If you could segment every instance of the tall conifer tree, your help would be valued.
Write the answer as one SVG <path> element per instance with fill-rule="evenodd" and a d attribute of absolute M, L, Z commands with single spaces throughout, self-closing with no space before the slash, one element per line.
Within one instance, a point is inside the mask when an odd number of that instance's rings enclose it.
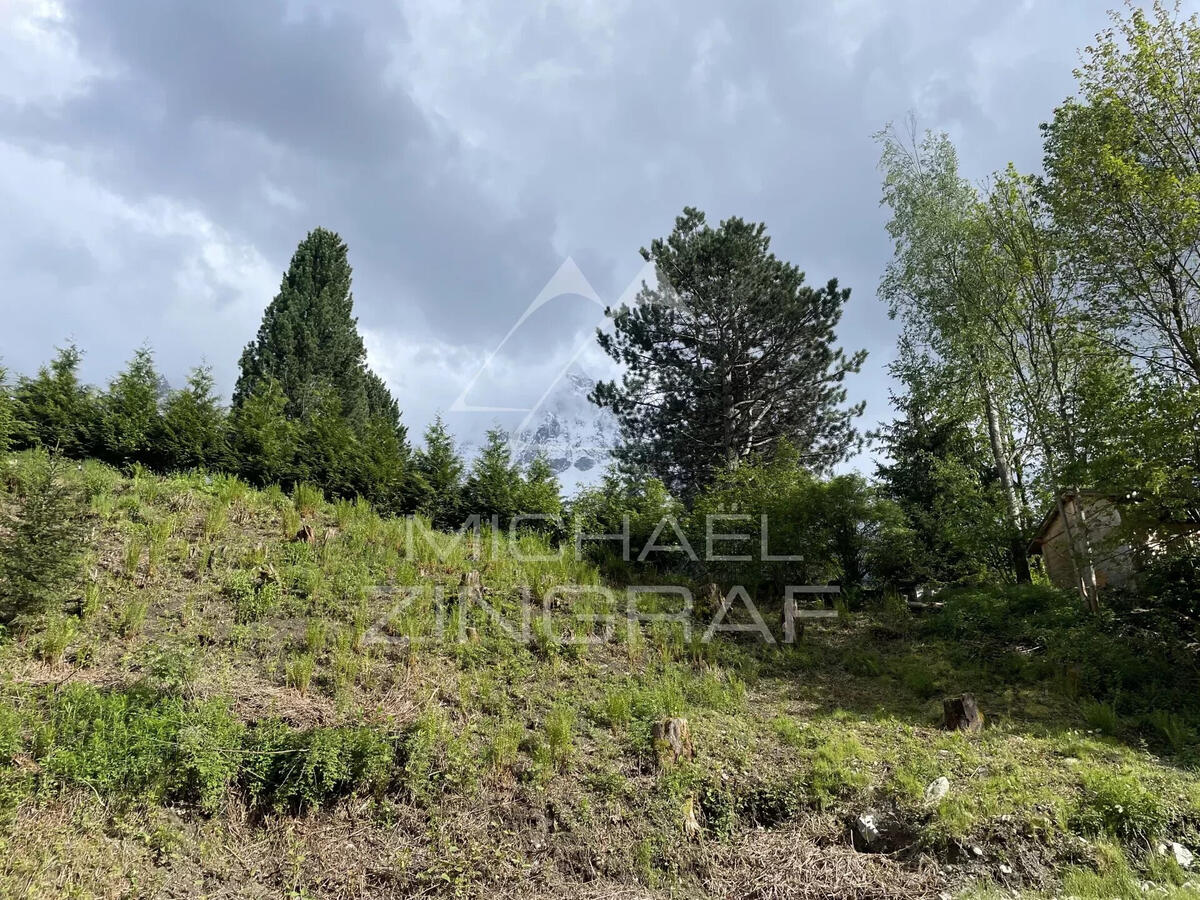
<path fill-rule="evenodd" d="M 300 243 L 282 280 L 280 291 L 266 309 L 256 338 L 246 348 L 241 357 L 241 372 L 234 391 L 233 404 L 236 409 L 271 380 L 276 382 L 286 398 L 285 415 L 299 419 L 327 403 L 327 390 L 333 388 L 346 418 L 360 421 L 373 411 L 392 413 L 394 404 L 381 382 L 367 371 L 365 347 L 358 332 L 351 292 L 351 269 L 346 245 L 336 233 L 317 227 Z"/>

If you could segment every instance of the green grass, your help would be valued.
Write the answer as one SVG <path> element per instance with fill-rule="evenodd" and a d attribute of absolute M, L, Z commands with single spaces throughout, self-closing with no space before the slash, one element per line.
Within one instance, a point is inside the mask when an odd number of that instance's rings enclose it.
<path fill-rule="evenodd" d="M 564 896 L 598 880 L 614 892 L 716 895 L 719 872 L 781 871 L 791 846 L 845 847 L 845 823 L 871 808 L 902 823 L 907 850 L 888 863 L 912 875 L 920 857 L 937 870 L 966 845 L 985 849 L 980 871 L 1008 886 L 997 867 L 1018 851 L 1037 861 L 1045 879 L 1018 882 L 1031 895 L 1125 896 L 1145 880 L 1179 893 L 1182 874 L 1146 848 L 1162 838 L 1197 846 L 1200 800 L 1194 748 L 1199 719 L 1194 685 L 1174 646 L 1105 617 L 1091 621 L 1061 595 L 1040 589 L 962 591 L 948 596 L 941 614 L 912 618 L 893 601 L 878 610 L 808 627 L 801 645 L 770 648 L 731 638 L 705 644 L 664 623 L 620 624 L 588 644 L 572 641 L 594 617 L 622 609 L 625 596 L 580 591 L 556 603 L 547 622 L 536 609 L 530 642 L 513 640 L 505 626 L 520 624 L 522 589 L 541 599 L 554 584 L 601 585 L 599 569 L 550 548 L 540 536 L 471 538 L 433 533 L 423 519 L 392 521 L 359 502 L 328 503 L 314 488 L 258 491 L 235 479 L 119 473 L 90 462 L 81 473 L 98 527 L 79 587 L 59 615 L 0 638 L 0 842 L 13 864 L 0 870 L 0 895 L 125 895 L 204 868 L 210 890 L 235 889 L 242 858 L 256 862 L 259 893 L 281 896 L 356 894 L 352 871 L 374 871 L 383 892 L 504 893 L 536 875 Z M 662 769 L 651 739 L 653 724 L 671 715 L 688 718 L 697 757 Z M 989 724 L 979 736 L 939 730 L 941 696 L 970 690 L 977 694 Z M 456 600 L 466 573 L 477 573 L 485 604 Z M 299 516 L 318 533 L 317 545 L 290 542 Z M 670 611 L 677 597 L 643 597 L 643 612 Z M 937 803 L 926 800 L 926 787 L 944 775 L 952 787 Z M 684 808 L 695 809 L 700 835 L 684 831 Z M 947 868 L 946 890 L 967 887 Z M 448 600 L 441 616 L 433 599 L 438 588 Z"/>

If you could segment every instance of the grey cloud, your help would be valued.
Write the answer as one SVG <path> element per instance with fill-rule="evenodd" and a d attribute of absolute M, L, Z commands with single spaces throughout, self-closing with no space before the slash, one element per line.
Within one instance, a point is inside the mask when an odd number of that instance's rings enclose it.
<path fill-rule="evenodd" d="M 868 369 L 850 388 L 870 401 L 869 418 L 884 417 L 894 330 L 873 293 L 889 253 L 871 133 L 914 110 L 922 126 L 951 130 L 969 174 L 979 178 L 1013 160 L 1028 170 L 1039 163 L 1038 124 L 1071 89 L 1075 53 L 1106 20 L 1091 0 L 1024 2 L 771 3 L 606 4 L 384 3 L 344 5 L 276 0 L 236 3 L 71 1 L 62 27 L 101 74 L 65 101 L 0 104 L 0 140 L 33 157 L 62 160 L 64 171 L 139 211 L 163 200 L 209 224 L 127 228 L 128 213 L 95 216 L 106 250 L 99 255 L 69 227 L 0 225 L 10 292 L 21 292 L 23 306 L 0 353 L 21 367 L 71 327 L 94 351 L 88 365 L 107 372 L 145 335 L 180 369 L 204 351 L 229 380 L 238 347 L 250 336 L 298 237 L 317 223 L 339 230 L 350 243 L 360 320 L 381 341 L 406 350 L 388 364 L 422 409 L 447 405 L 468 368 L 497 342 L 567 255 L 572 255 L 604 298 L 614 298 L 641 266 L 636 249 L 667 230 L 684 204 L 699 205 L 715 220 L 733 214 L 768 222 L 777 253 L 800 264 L 816 284 L 834 275 L 853 290 L 841 334 L 846 347 L 871 349 Z M 506 351 L 511 363 L 565 354 L 596 316 L 594 307 L 568 301 L 531 320 Z M 450 378 L 415 374 L 422 340 L 465 348 L 436 358 L 456 367 Z M 40 199 L 34 186 L 0 181 L 0 188 L 36 215 Z M 239 258 L 236 283 L 205 259 L 202 245 Z"/>

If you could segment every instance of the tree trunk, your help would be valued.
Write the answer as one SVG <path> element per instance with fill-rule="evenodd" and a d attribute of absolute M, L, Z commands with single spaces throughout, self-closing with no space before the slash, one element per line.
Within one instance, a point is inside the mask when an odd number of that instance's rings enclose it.
<path fill-rule="evenodd" d="M 983 377 L 981 383 L 989 440 L 1003 492 L 1011 535 L 1010 546 L 1016 576 L 1019 583 L 1030 583 L 1031 577 L 1025 543 L 1022 537 L 1020 508 L 1005 448 L 999 420 L 999 416 L 988 379 Z"/>

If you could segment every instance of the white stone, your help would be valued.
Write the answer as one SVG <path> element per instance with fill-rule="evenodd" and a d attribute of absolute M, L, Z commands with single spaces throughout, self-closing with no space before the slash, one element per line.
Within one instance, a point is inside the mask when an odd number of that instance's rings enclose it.
<path fill-rule="evenodd" d="M 948 793 L 950 788 L 950 783 L 947 777 L 941 776 L 929 784 L 926 788 L 924 794 L 926 802 L 936 803 L 945 797 Z"/>
<path fill-rule="evenodd" d="M 1170 842 L 1169 847 L 1170 851 L 1178 865 L 1183 868 L 1190 868 L 1194 861 L 1194 856 L 1192 852 L 1182 845 L 1176 842 Z"/>
<path fill-rule="evenodd" d="M 1012 868 L 1006 864 L 1000 864 L 999 869 L 1000 873 L 1004 875 L 1010 875 L 1014 872 Z"/>
<path fill-rule="evenodd" d="M 859 816 L 856 822 L 856 829 L 860 837 L 866 845 L 871 845 L 878 842 L 881 836 L 876 821 L 876 816 L 872 813 L 867 813 Z"/>

